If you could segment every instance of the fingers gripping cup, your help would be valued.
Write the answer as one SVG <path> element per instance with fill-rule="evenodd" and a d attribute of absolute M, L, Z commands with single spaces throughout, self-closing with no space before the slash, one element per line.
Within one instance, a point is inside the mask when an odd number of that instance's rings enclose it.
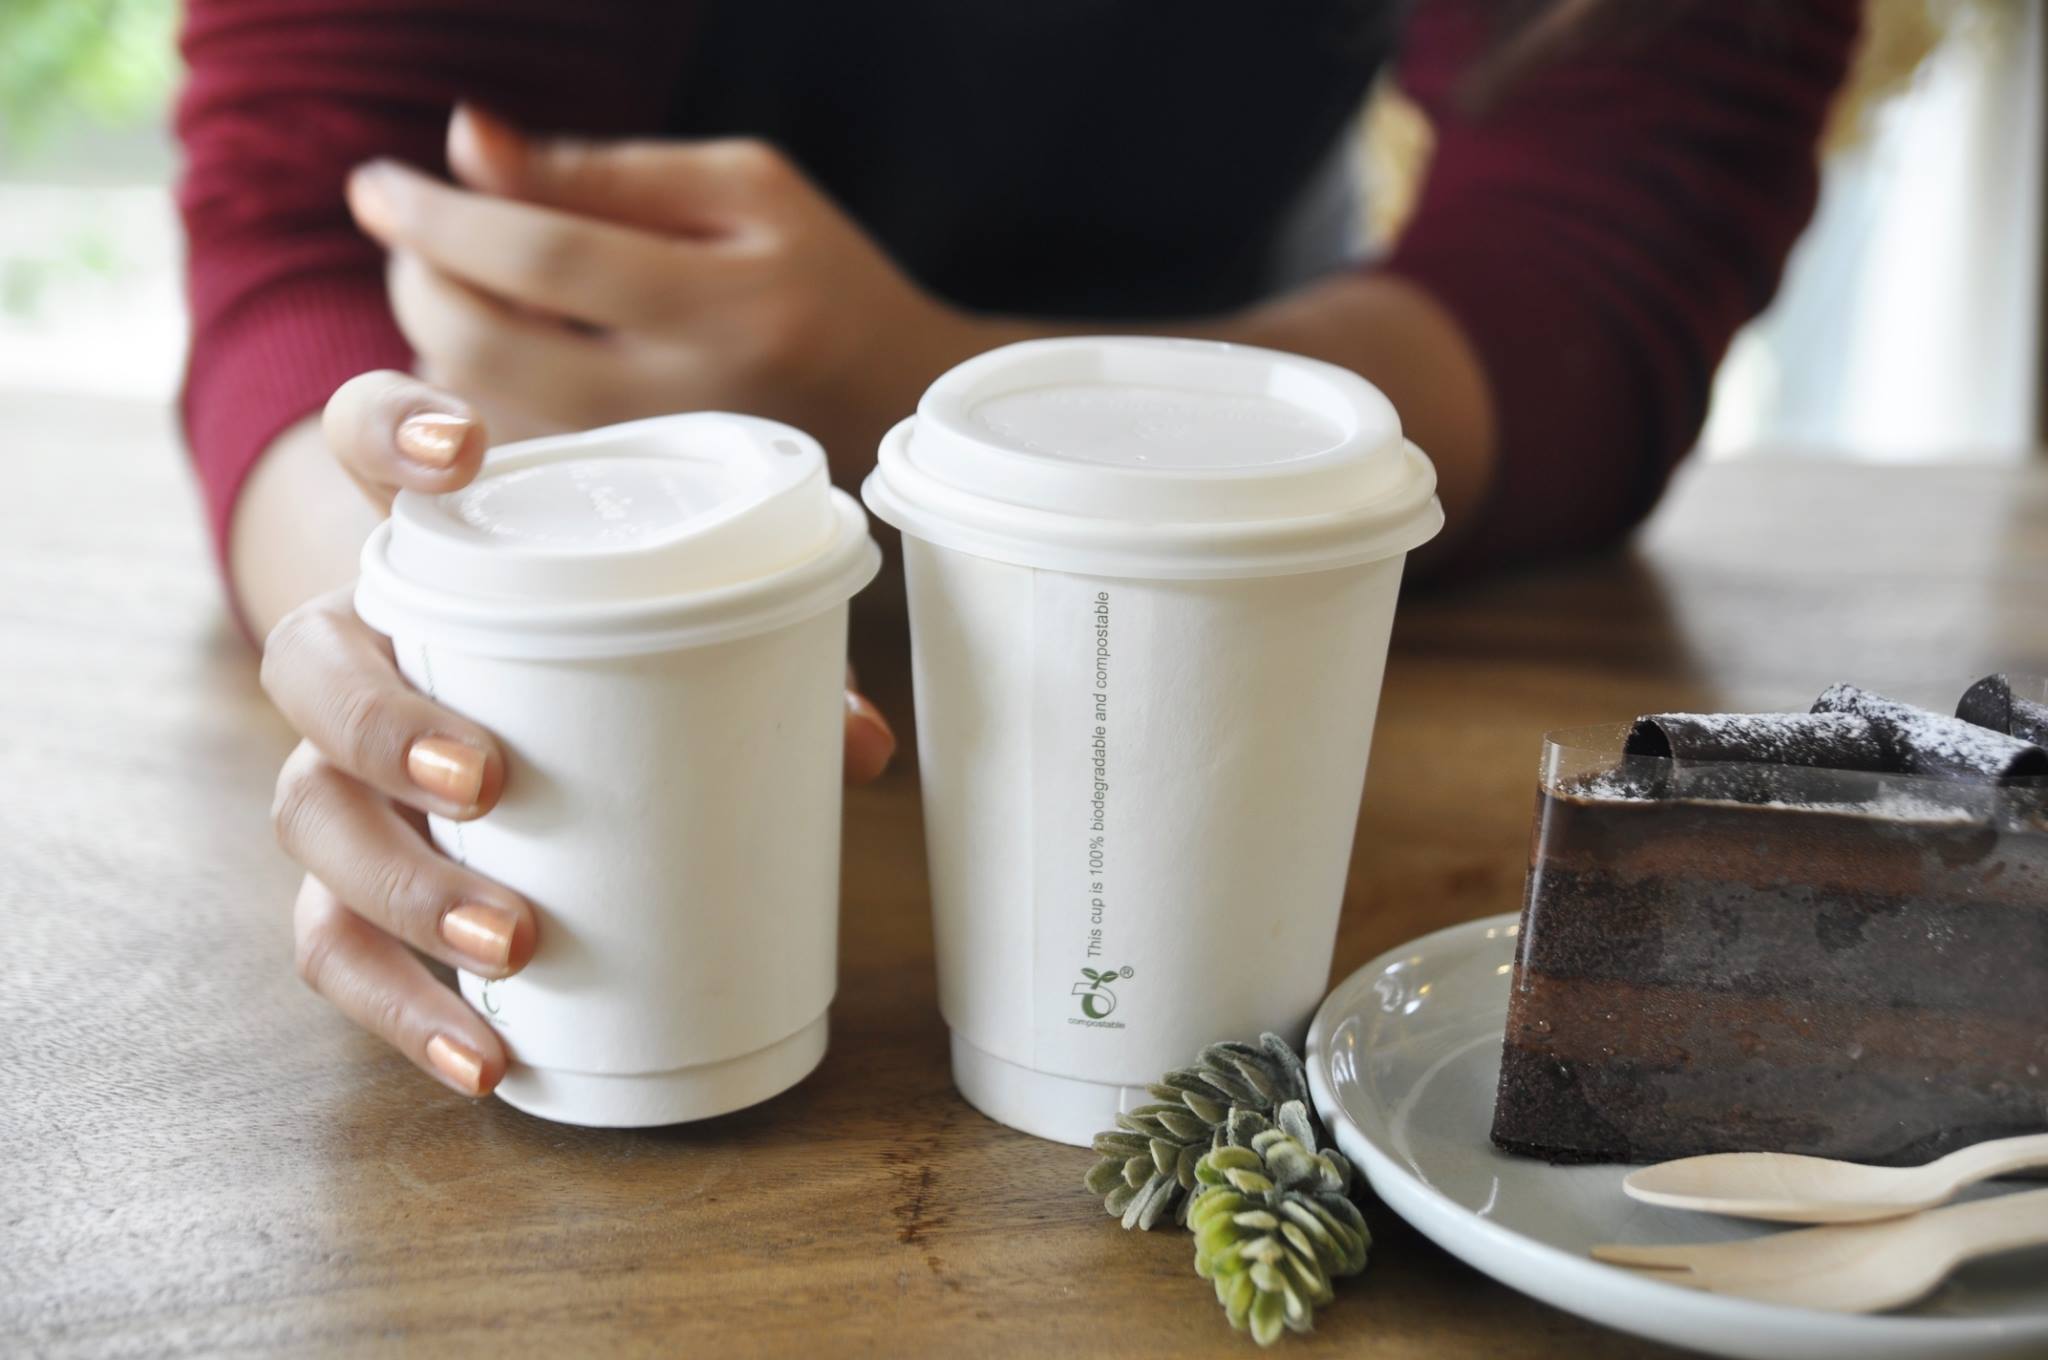
<path fill-rule="evenodd" d="M 1301 1032 L 1325 989 L 1404 555 L 1441 528 L 1434 473 L 1379 392 L 1348 370 L 1275 352 L 1205 342 L 1090 338 L 1022 343 L 978 357 L 945 374 L 885 440 L 863 495 L 876 515 L 903 530 L 941 1006 L 952 1031 L 953 1078 L 967 1099 L 999 1122 L 1080 1145 L 1209 1041 Z"/>
<path fill-rule="evenodd" d="M 494 730 L 510 755 L 505 794 L 489 815 L 469 824 L 432 820 L 434 842 L 455 859 L 525 894 L 541 915 L 539 949 L 519 975 L 497 982 L 461 975 L 462 994 L 500 1030 L 513 1060 L 497 1094 L 518 1109 L 587 1126 L 640 1126 L 703 1118 L 761 1101 L 796 1083 L 822 1059 L 835 976 L 847 602 L 877 571 L 879 556 L 858 503 L 830 486 L 819 445 L 791 427 L 742 416 L 690 413 L 496 449 L 472 486 L 438 498 L 404 493 L 365 547 L 356 603 L 362 618 L 391 637 L 402 672 L 428 695 Z"/>

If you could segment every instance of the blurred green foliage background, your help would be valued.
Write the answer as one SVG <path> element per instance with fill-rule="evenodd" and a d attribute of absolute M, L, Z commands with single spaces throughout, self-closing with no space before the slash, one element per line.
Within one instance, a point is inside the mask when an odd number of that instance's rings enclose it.
<path fill-rule="evenodd" d="M 41 357 L 47 341 L 64 329 L 98 325 L 109 335 L 154 335 L 170 326 L 165 308 L 176 305 L 174 229 L 164 191 L 174 162 L 164 122 L 180 68 L 174 42 L 181 0 L 0 0 L 0 352 L 15 377 L 57 359 Z"/>
<path fill-rule="evenodd" d="M 26 154 L 59 128 L 85 121 L 119 128 L 160 117 L 177 69 L 173 42 L 178 0 L 0 0 L 0 150 L 15 158 Z"/>

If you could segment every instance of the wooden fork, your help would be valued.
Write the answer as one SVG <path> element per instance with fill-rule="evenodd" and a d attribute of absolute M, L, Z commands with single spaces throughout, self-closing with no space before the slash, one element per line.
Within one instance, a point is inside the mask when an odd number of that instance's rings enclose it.
<path fill-rule="evenodd" d="M 1961 1263 L 1978 1257 L 2048 1243 L 2048 1188 L 1968 1202 L 1877 1222 L 1832 1225 L 1782 1232 L 1730 1243 L 1662 1246 L 1600 1245 L 1591 1250 L 1596 1259 L 1687 1287 L 1760 1301 L 1846 1313 L 1874 1312 L 1900 1307 L 1926 1296 Z"/>

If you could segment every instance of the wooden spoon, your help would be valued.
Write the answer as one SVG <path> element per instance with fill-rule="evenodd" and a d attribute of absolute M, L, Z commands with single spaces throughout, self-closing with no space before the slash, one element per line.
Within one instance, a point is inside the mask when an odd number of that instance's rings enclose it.
<path fill-rule="evenodd" d="M 1944 1203 L 1969 1184 L 2022 1169 L 2048 1166 L 2048 1133 L 1996 1140 L 1973 1145 L 1921 1166 L 1893 1168 L 1781 1153 L 1728 1153 L 1685 1158 L 1639 1169 L 1626 1177 L 1623 1189 L 1634 1199 L 1659 1206 L 1773 1221 L 1813 1223 L 1846 1223 L 1897 1217 Z"/>

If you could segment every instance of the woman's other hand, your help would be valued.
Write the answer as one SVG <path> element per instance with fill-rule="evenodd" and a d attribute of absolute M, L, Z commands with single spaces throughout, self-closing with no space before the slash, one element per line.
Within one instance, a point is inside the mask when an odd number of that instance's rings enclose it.
<path fill-rule="evenodd" d="M 426 375 L 526 428 L 573 429 L 684 409 L 739 409 L 796 423 L 819 437 L 844 473 L 867 467 L 879 436 L 943 369 L 986 346 L 973 321 L 911 283 L 857 225 L 772 146 L 753 140 L 582 142 L 525 138 L 494 118 L 459 108 L 450 127 L 449 159 L 459 187 L 390 160 L 359 166 L 348 184 L 356 221 L 391 251 L 389 290 L 395 314 Z"/>
<path fill-rule="evenodd" d="M 342 1012 L 459 1092 L 481 1096 L 502 1078 L 508 1056 L 494 1029 L 428 971 L 415 952 L 490 979 L 514 975 L 531 960 L 541 932 L 535 909 L 518 894 L 443 857 L 425 836 L 427 813 L 462 821 L 487 816 L 515 774 L 492 734 L 414 691 L 399 673 L 388 641 L 358 620 L 347 588 L 313 600 L 285 616 L 265 641 L 261 683 L 303 739 L 281 770 L 272 811 L 279 842 L 307 872 L 294 909 L 296 952 L 301 977 Z M 398 489 L 445 492 L 469 482 L 480 467 L 486 442 L 482 426 L 464 402 L 402 373 L 378 372 L 354 378 L 335 393 L 322 418 L 323 437 L 337 460 L 378 509 L 386 509 Z M 879 775 L 894 750 L 893 738 L 871 704 L 849 691 L 845 733 L 847 778 L 858 783 Z"/>

